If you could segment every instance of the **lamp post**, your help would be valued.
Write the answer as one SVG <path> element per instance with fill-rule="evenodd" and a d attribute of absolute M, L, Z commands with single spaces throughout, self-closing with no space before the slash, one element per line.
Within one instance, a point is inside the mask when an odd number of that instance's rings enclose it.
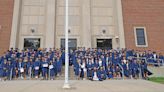
<path fill-rule="evenodd" d="M 69 63 L 68 52 L 68 20 L 69 22 L 68 15 L 69 17 L 68 12 L 68 0 L 65 0 L 65 80 L 63 88 L 65 89 L 69 89 L 70 87 L 69 83 L 68 74 L 69 70 L 68 72 L 69 68 L 68 70 L 69 67 Z"/>

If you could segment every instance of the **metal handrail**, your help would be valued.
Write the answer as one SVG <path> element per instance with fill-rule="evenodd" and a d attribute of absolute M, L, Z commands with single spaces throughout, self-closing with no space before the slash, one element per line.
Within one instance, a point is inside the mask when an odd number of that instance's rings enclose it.
<path fill-rule="evenodd" d="M 154 60 L 154 58 L 139 57 L 129 56 L 128 59 L 134 58 L 139 60 L 143 60 L 144 59 L 147 64 L 152 64 L 155 65 L 160 63 L 152 63 L 147 61 L 150 60 Z M 162 63 L 161 65 L 164 66 L 164 60 L 162 59 L 157 59 L 159 58 L 155 59 L 163 62 Z"/>
<path fill-rule="evenodd" d="M 158 63 L 146 62 L 149 64 L 156 65 L 161 64 L 159 65 L 164 66 L 164 61 L 163 63 L 164 60 L 163 59 L 159 59 L 149 58 L 146 60 L 153 60 L 162 61 L 162 64 L 157 62 Z"/>
<path fill-rule="evenodd" d="M 122 66 L 118 63 L 118 64 L 122 71 L 122 78 L 124 81 L 124 70 Z"/>

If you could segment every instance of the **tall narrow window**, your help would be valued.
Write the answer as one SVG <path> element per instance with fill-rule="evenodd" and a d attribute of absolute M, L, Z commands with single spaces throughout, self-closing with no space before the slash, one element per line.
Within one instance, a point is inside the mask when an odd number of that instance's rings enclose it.
<path fill-rule="evenodd" d="M 147 39 L 145 29 L 144 27 L 136 27 L 135 29 L 135 33 L 136 45 L 138 46 L 142 46 L 140 47 L 145 46 L 143 47 L 147 46 Z"/>

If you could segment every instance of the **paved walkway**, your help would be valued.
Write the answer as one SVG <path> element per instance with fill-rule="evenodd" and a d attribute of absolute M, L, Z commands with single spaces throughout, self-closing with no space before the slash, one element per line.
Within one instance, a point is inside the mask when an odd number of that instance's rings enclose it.
<path fill-rule="evenodd" d="M 0 82 L 0 92 L 164 92 L 164 86 L 163 84 L 159 84 L 143 80 L 109 80 L 101 82 L 97 81 L 87 81 L 89 80 L 81 81 L 70 81 L 71 87 L 73 88 L 67 90 L 63 89 L 62 88 L 64 82 L 63 80 L 47 81 L 35 81 L 31 80 L 33 81 L 12 81 Z"/>

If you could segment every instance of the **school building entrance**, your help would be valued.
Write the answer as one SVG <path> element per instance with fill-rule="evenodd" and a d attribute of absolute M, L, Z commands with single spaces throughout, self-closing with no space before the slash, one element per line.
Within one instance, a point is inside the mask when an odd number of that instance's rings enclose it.
<path fill-rule="evenodd" d="M 106 48 L 112 49 L 112 39 L 97 39 L 97 48 L 107 49 Z"/>
<path fill-rule="evenodd" d="M 68 42 L 69 49 L 75 50 L 77 47 L 77 39 L 69 39 Z M 65 48 L 65 39 L 61 39 L 61 46 L 59 47 L 64 48 Z"/>
<path fill-rule="evenodd" d="M 24 49 L 33 48 L 31 49 L 36 49 L 40 48 L 40 38 L 24 38 Z"/>

